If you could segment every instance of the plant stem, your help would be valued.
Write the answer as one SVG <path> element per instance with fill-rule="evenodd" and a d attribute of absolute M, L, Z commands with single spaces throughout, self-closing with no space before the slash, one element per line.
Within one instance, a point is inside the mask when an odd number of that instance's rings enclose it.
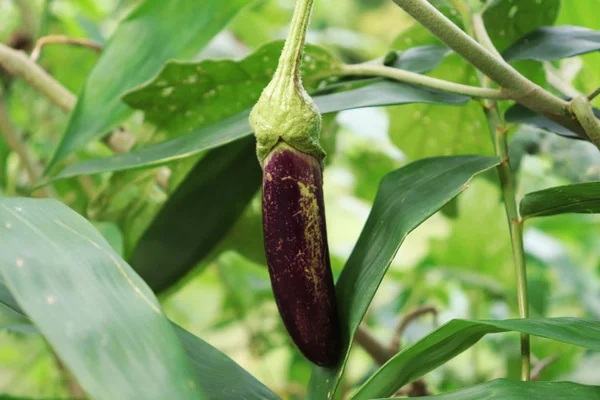
<path fill-rule="evenodd" d="M 281 54 L 275 76 L 281 79 L 292 79 L 299 84 L 300 80 L 300 68 L 305 40 L 306 34 L 308 27 L 313 6 L 314 0 L 296 0 L 296 3 L 291 23 L 291 29 L 285 42 L 283 50 Z"/>
<path fill-rule="evenodd" d="M 493 139 L 496 155 L 502 159 L 498 169 L 504 204 L 509 226 L 515 271 L 518 300 L 519 316 L 527 319 L 529 315 L 528 304 L 526 267 L 524 253 L 522 225 L 517 206 L 515 176 L 510 166 L 507 135 L 508 131 L 502 119 L 495 100 L 483 105 L 490 132 Z M 521 379 L 529 382 L 531 373 L 530 350 L 530 339 L 528 335 L 521 333 Z M 488 34 L 480 14 L 474 14 L 472 19 L 474 32 L 479 41 L 493 54 L 498 54 Z M 481 79 L 483 87 L 489 84 L 485 79 Z"/>
<path fill-rule="evenodd" d="M 14 75 L 20 76 L 34 89 L 47 98 L 54 104 L 64 111 L 68 113 L 74 108 L 76 101 L 76 96 L 74 95 L 39 66 L 30 60 L 24 52 L 18 51 L 11 48 L 0 43 L 0 64 L 10 73 Z"/>
<path fill-rule="evenodd" d="M 548 92 L 522 75 L 500 57 L 488 51 L 479 43 L 469 36 L 441 13 L 426 0 L 395 0 L 393 1 L 448 46 L 470 63 L 502 87 L 502 91 L 508 92 L 510 98 L 530 109 L 552 119 L 583 136 L 585 133 L 580 124 L 568 115 L 568 103 Z"/>
<path fill-rule="evenodd" d="M 599 95 L 600 95 L 600 87 L 599 87 L 587 96 L 588 100 L 591 101 Z"/>
<path fill-rule="evenodd" d="M 583 127 L 591 141 L 600 149 L 600 122 L 595 115 L 591 104 L 588 98 L 583 96 L 575 97 L 571 102 L 571 110 Z"/>
<path fill-rule="evenodd" d="M 75 38 L 71 38 L 67 36 L 63 35 L 52 35 L 40 38 L 37 42 L 32 52 L 31 51 L 30 59 L 35 62 L 39 59 L 42 50 L 46 45 L 51 44 L 56 44 L 58 43 L 84 47 L 89 48 L 99 53 L 102 49 L 102 46 L 92 41 L 84 39 Z"/>
<path fill-rule="evenodd" d="M 377 76 L 428 87 L 452 93 L 469 96 L 477 98 L 496 99 L 508 99 L 508 93 L 504 93 L 499 90 L 476 87 L 451 82 L 395 68 L 379 65 L 368 64 L 347 65 L 343 65 L 339 71 L 335 71 L 337 76 Z"/>

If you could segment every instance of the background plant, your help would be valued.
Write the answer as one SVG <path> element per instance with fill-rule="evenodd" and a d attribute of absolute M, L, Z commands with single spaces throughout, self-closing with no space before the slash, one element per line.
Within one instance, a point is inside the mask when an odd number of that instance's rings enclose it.
<path fill-rule="evenodd" d="M 2 71 L 0 198 L 2 337 L 0 390 L 16 396 L 80 397 L 84 390 L 92 398 L 164 398 L 176 390 L 180 398 L 333 398 L 374 398 L 447 392 L 464 387 L 458 398 L 485 398 L 493 393 L 535 393 L 540 399 L 563 392 L 567 399 L 598 396 L 594 372 L 598 359 L 598 238 L 598 204 L 598 149 L 583 138 L 596 142 L 597 120 L 592 118 L 586 96 L 597 104 L 599 29 L 594 16 L 596 1 L 430 1 L 453 25 L 432 12 L 426 1 L 317 1 L 305 52 L 303 82 L 325 115 L 322 145 L 326 148 L 325 192 L 333 268 L 337 277 L 346 343 L 356 342 L 343 369 L 316 369 L 300 357 L 285 334 L 274 307 L 262 250 L 258 192 L 261 177 L 246 116 L 274 71 L 282 44 L 293 2 L 204 0 L 201 8 L 193 0 L 122 2 L 2 1 L 0 60 Z M 397 4 L 434 31 L 453 51 L 400 9 Z M 532 370 L 528 372 L 527 334 L 531 338 Z M 530 312 L 531 321 L 507 320 Z M 516 334 L 487 334 L 521 331 L 522 352 Z M 547 382 L 519 383 L 529 377 Z M 500 61 L 497 51 L 517 70 Z"/>

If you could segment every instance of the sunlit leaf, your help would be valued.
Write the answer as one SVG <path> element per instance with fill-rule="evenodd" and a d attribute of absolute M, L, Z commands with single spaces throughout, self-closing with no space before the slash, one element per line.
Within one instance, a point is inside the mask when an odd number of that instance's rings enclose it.
<path fill-rule="evenodd" d="M 53 200 L 6 198 L 0 201 L 0 237 L 4 247 L 0 255 L 0 270 L 8 288 L 17 301 L 72 372 L 86 392 L 98 399 L 170 398 L 195 399 L 201 398 L 200 391 L 182 347 L 152 292 L 86 220 L 60 203 Z"/>
<path fill-rule="evenodd" d="M 248 121 L 249 109 L 225 120 L 191 132 L 183 136 L 124 154 L 120 154 L 109 157 L 82 162 L 66 168 L 57 175 L 55 179 L 112 171 L 147 167 L 160 165 L 171 161 L 188 157 L 213 148 L 221 146 L 251 134 L 251 129 Z M 418 102 L 436 104 L 461 105 L 468 101 L 469 97 L 448 94 L 406 84 L 387 81 L 378 81 L 363 87 L 348 91 L 314 97 L 321 112 L 328 113 L 349 109 L 397 104 L 406 104 Z"/>
<path fill-rule="evenodd" d="M 121 94 L 150 78 L 156 73 L 166 60 L 188 54 L 205 46 L 228 22 L 242 7 L 250 3 L 250 0 L 232 0 L 225 2 L 218 0 L 205 0 L 200 11 L 196 0 L 145 0 L 122 21 L 105 47 L 98 61 L 88 77 L 66 129 L 52 159 L 47 166 L 48 171 L 68 155 L 88 142 L 105 134 L 116 127 L 133 112 L 120 99 Z"/>
<path fill-rule="evenodd" d="M 517 40 L 538 27 L 552 25 L 557 18 L 561 2 L 558 0 L 521 0 L 517 1 L 509 0 L 493 0 L 491 4 L 485 10 L 483 16 L 486 28 L 496 48 L 501 52 Z"/>

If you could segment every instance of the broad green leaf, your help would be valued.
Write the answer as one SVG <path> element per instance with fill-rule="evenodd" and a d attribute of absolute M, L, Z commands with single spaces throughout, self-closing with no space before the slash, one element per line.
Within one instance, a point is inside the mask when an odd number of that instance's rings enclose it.
<path fill-rule="evenodd" d="M 214 347 L 175 324 L 171 323 L 172 330 L 163 330 L 171 335 L 174 331 L 189 360 L 190 369 L 208 399 L 215 400 L 229 399 L 233 400 L 241 397 L 251 400 L 275 400 L 280 398 L 266 387 L 231 359 Z M 5 284 L 0 280 L 0 303 L 17 313 L 24 316 L 31 315 L 21 308 Z M 54 202 L 37 200 L 28 200 L 28 202 L 46 203 L 51 205 L 47 207 L 43 207 L 44 211 L 50 212 L 56 210 L 55 216 L 67 212 L 69 220 L 75 219 L 78 226 L 81 222 L 81 217 L 65 209 L 65 207 Z M 112 325 L 95 325 L 90 328 L 81 328 L 80 334 L 93 335 L 97 334 L 101 335 L 100 340 L 108 340 L 105 332 L 106 328 Z M 107 346 L 111 342 L 123 344 L 121 337 L 128 332 L 122 328 L 115 337 L 111 337 L 110 341 L 102 346 L 102 354 L 115 345 Z M 75 335 L 78 328 L 73 319 L 61 322 L 60 328 Z M 156 335 L 146 324 L 136 329 L 144 331 L 143 336 L 130 336 L 127 340 L 137 342 L 147 335 Z M 128 273 L 129 267 L 125 263 L 121 262 L 122 273 L 126 274 L 132 282 L 139 279 L 132 271 Z M 105 242 L 101 244 L 101 238 L 98 233 L 90 232 L 84 232 L 95 239 L 102 249 L 109 251 Z M 160 365 L 146 365 L 142 369 L 151 378 L 157 378 L 151 374 L 149 366 L 160 367 Z M 129 362 L 139 366 L 143 359 L 132 358 Z M 106 304 L 108 292 L 97 292 L 103 295 L 103 301 L 98 304 Z M 142 301 L 144 293 L 140 291 L 136 295 L 138 303 Z M 71 306 L 72 311 L 87 312 L 87 310 Z M 19 204 L 22 209 L 21 213 L 30 211 Z M 0 213 L 0 221 L 6 221 L 4 215 Z M 94 289 L 90 287 L 82 287 L 81 291 Z M 45 336 L 47 332 L 37 323 Z M 57 297 L 53 305 L 58 305 L 59 297 Z M 122 374 L 121 370 L 115 368 L 116 373 Z M 82 240 L 83 236 L 77 235 L 77 240 Z M 46 305 L 48 299 L 44 296 L 43 300 Z M 93 341 L 88 343 L 88 346 L 94 345 Z M 26 302 L 32 301 L 34 296 Z M 136 298 L 128 300 L 134 302 Z M 28 308 L 24 301 L 24 308 Z M 14 229 L 12 224 L 10 229 Z M 63 279 L 59 277 L 53 279 Z M 130 304 L 125 302 L 125 306 Z M 95 309 L 97 314 L 97 305 Z M 147 398 L 156 398 L 151 396 Z"/>
<path fill-rule="evenodd" d="M 494 0 L 485 10 L 483 16 L 485 25 L 490 37 L 497 49 L 501 52 L 517 40 L 538 27 L 552 25 L 557 18 L 560 6 L 560 0 L 521 0 L 517 1 L 509 0 Z"/>
<path fill-rule="evenodd" d="M 281 400 L 280 398 L 240 366 L 223 353 L 177 325 L 173 325 L 192 365 L 196 377 L 208 399 L 213 400 L 237 400 L 241 399 L 254 400 Z"/>
<path fill-rule="evenodd" d="M 487 334 L 507 332 L 519 332 L 572 344 L 600 351 L 600 322 L 594 320 L 574 318 L 538 318 L 534 319 L 488 320 L 464 320 L 456 319 L 449 322 L 412 345 L 402 350 L 377 371 L 358 391 L 351 400 L 365 400 L 393 395 L 404 384 L 411 382 L 448 361 L 472 346 Z"/>
<path fill-rule="evenodd" d="M 165 61 L 201 49 L 215 36 L 242 7 L 250 3 L 250 0 L 232 0 L 225 2 L 218 0 L 203 0 L 201 7 L 196 0 L 145 0 L 121 22 L 106 46 L 84 85 L 67 127 L 47 168 L 49 170 L 68 155 L 90 141 L 117 127 L 133 111 L 120 100 L 121 94 L 149 79 L 158 71 Z"/>
<path fill-rule="evenodd" d="M 503 53 L 503 57 L 508 61 L 514 61 L 526 59 L 531 59 L 541 61 L 551 61 L 575 56 L 596 51 L 600 49 L 600 31 L 596 31 L 591 29 L 580 27 L 568 26 L 544 27 L 538 28 L 521 38 Z"/>
<path fill-rule="evenodd" d="M 457 109 L 452 109 L 445 107 L 438 107 L 431 104 L 416 104 L 389 109 L 390 123 L 389 135 L 393 143 L 412 160 L 427 157 L 446 155 L 473 154 L 493 154 L 493 149 L 481 105 L 476 102 L 472 102 Z M 445 58 L 441 66 L 430 74 L 435 77 L 469 85 L 478 85 L 477 77 L 474 69 L 456 54 L 451 54 Z"/>
<path fill-rule="evenodd" d="M 551 399 L 575 400 L 584 399 L 600 399 L 600 387 L 584 385 L 570 382 L 537 382 L 533 381 L 525 382 L 502 379 L 497 379 L 492 381 L 448 393 L 431 396 L 420 397 L 420 399 L 445 400 L 487 400 L 510 399 L 544 400 Z"/>
<path fill-rule="evenodd" d="M 143 148 L 129 153 L 116 155 L 109 157 L 87 161 L 70 166 L 61 171 L 54 179 L 61 179 L 81 175 L 87 175 L 96 173 L 147 167 L 161 165 L 171 161 L 188 157 L 213 148 L 221 146 L 251 134 L 251 130 L 248 121 L 249 109 L 218 123 L 193 131 L 183 136 Z M 316 103 L 322 113 L 330 113 L 348 109 L 420 102 L 435 104 L 460 105 L 468 101 L 469 97 L 448 94 L 406 84 L 388 81 L 377 81 L 366 86 L 353 90 L 314 97 Z"/>
<path fill-rule="evenodd" d="M 416 161 L 387 175 L 382 181 L 369 217 L 337 283 L 337 293 L 343 337 L 343 358 L 336 367 L 330 369 L 315 367 L 309 388 L 309 399 L 330 399 L 334 394 L 344 370 L 354 335 L 370 304 L 390 264 L 403 241 L 408 234 L 452 199 L 465 190 L 473 176 L 496 166 L 500 160 L 494 157 L 472 156 L 459 156 L 457 157 L 438 157 Z"/>
<path fill-rule="evenodd" d="M 207 60 L 199 62 L 191 62 L 169 61 L 151 81 L 130 91 L 123 96 L 123 101 L 133 108 L 144 111 L 147 120 L 172 135 L 184 133 L 221 121 L 254 105 L 269 82 L 276 68 L 283 46 L 283 41 L 276 41 L 263 46 L 241 61 L 225 60 Z M 317 46 L 307 45 L 304 51 L 304 61 L 302 66 L 303 84 L 310 92 L 315 90 L 320 81 L 330 76 L 338 69 L 340 62 L 327 51 Z"/>
<path fill-rule="evenodd" d="M 520 212 L 523 219 L 541 216 L 548 216 L 567 213 L 600 213 L 600 182 L 588 182 L 576 184 L 554 187 L 539 191 L 526 194 L 520 204 Z"/>
<path fill-rule="evenodd" d="M 247 138 L 211 151 L 201 159 L 168 199 L 140 239 L 130 258 L 131 265 L 154 291 L 162 291 L 175 283 L 185 275 L 201 260 L 209 254 L 217 244 L 228 232 L 260 187 L 262 172 L 255 153 L 255 142 L 253 138 Z"/>
<path fill-rule="evenodd" d="M 506 110 L 504 115 L 507 122 L 525 124 L 538 127 L 545 130 L 555 133 L 566 138 L 582 140 L 587 140 L 570 130 L 542 115 L 528 109 L 519 104 L 515 104 Z M 600 118 L 600 110 L 595 108 L 594 113 Z"/>
<path fill-rule="evenodd" d="M 0 256 L 0 269 L 3 279 L 18 303 L 32 320 L 75 376 L 86 392 L 97 399 L 112 399 L 167 398 L 198 399 L 202 397 L 181 344 L 153 294 L 147 286 L 115 252 L 89 222 L 60 203 L 53 200 L 7 198 L 0 200 L 0 241 L 4 245 Z"/>

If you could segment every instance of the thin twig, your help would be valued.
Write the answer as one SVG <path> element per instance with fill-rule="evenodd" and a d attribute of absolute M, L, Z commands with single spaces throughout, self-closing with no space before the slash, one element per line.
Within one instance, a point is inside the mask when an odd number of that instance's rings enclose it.
<path fill-rule="evenodd" d="M 502 90 L 509 93 L 509 97 L 526 107 L 550 118 L 583 136 L 585 132 L 579 123 L 568 115 L 568 103 L 545 90 L 522 75 L 509 64 L 486 49 L 457 26 L 434 7 L 426 0 L 392 0 L 402 8 L 417 21 L 463 58 L 502 87 Z"/>
<path fill-rule="evenodd" d="M 401 347 L 401 339 L 406 329 L 413 321 L 426 314 L 430 313 L 434 315 L 434 318 L 436 318 L 438 314 L 438 310 L 433 306 L 423 306 L 416 309 L 405 315 L 396 329 L 389 346 L 390 350 L 394 353 L 399 351 Z"/>
<path fill-rule="evenodd" d="M 40 56 L 42 50 L 46 45 L 51 44 L 65 44 L 84 47 L 100 52 L 102 50 L 102 46 L 99 44 L 90 40 L 85 39 L 73 38 L 63 35 L 52 35 L 40 38 L 36 43 L 35 47 L 31 53 L 30 58 L 33 62 L 37 62 Z"/>
<path fill-rule="evenodd" d="M 588 100 L 591 101 L 600 94 L 600 87 L 599 87 L 587 96 Z"/>
<path fill-rule="evenodd" d="M 384 364 L 395 355 L 394 351 L 384 345 L 376 338 L 372 334 L 364 324 L 360 324 L 353 339 L 376 361 L 377 364 L 382 365 Z"/>
<path fill-rule="evenodd" d="M 469 96 L 477 98 L 494 99 L 509 99 L 509 94 L 496 89 L 488 89 L 455 83 L 400 69 L 379 65 L 366 64 L 344 65 L 339 71 L 335 71 L 337 76 L 377 76 L 428 87 L 452 93 Z"/>
<path fill-rule="evenodd" d="M 554 356 L 548 357 L 537 362 L 534 366 L 531 372 L 531 381 L 535 381 L 539 380 L 541 374 L 545 368 L 546 368 L 555 362 L 559 359 L 559 356 Z"/>
<path fill-rule="evenodd" d="M 498 168 L 504 204 L 510 231 L 511 241 L 517 288 L 519 314 L 521 318 L 528 318 L 527 273 L 524 255 L 523 238 L 523 228 L 516 202 L 516 187 L 514 173 L 510 166 L 507 135 L 508 131 L 498 109 L 497 103 L 493 101 L 486 101 L 483 105 L 490 133 L 494 141 L 496 155 L 502 160 Z M 484 47 L 493 55 L 498 53 L 490 39 L 480 14 L 475 14 L 472 21 L 475 34 Z M 525 381 L 530 380 L 530 339 L 528 335 L 521 333 L 521 378 Z M 485 86 L 489 83 L 481 78 L 481 85 Z"/>
<path fill-rule="evenodd" d="M 22 78 L 33 88 L 65 112 L 70 112 L 74 107 L 76 103 L 76 96 L 64 87 L 44 70 L 27 57 L 24 52 L 15 50 L 3 44 L 0 44 L 0 64 L 10 73 Z"/>

